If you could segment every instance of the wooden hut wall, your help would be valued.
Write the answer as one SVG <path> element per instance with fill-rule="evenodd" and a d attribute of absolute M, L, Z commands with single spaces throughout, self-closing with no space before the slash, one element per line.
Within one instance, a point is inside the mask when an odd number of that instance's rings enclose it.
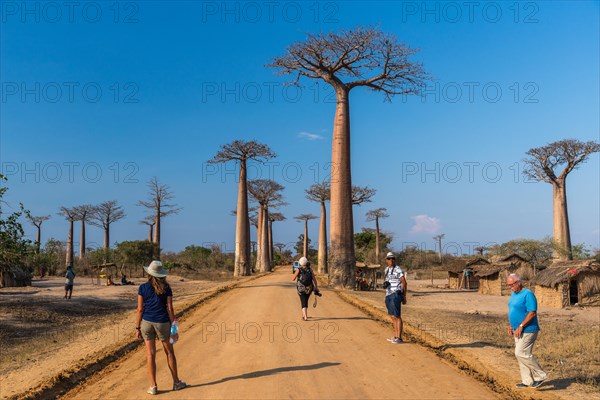
<path fill-rule="evenodd" d="M 566 289 L 567 291 L 569 286 L 561 283 L 555 287 L 547 287 L 539 285 L 535 285 L 535 294 L 538 302 L 538 306 L 544 306 L 556 308 L 563 308 L 564 306 L 568 306 L 569 299 L 568 298 L 568 293 L 564 293 Z"/>
<path fill-rule="evenodd" d="M 584 271 L 580 272 L 577 276 L 577 283 L 579 295 L 579 304 L 584 305 L 600 305 L 600 271 L 596 270 L 597 271 Z"/>
<path fill-rule="evenodd" d="M 478 288 L 479 293 L 489 295 L 501 295 L 501 286 L 499 278 L 499 273 L 495 273 L 485 277 L 480 277 L 479 282 L 479 290 Z"/>
<path fill-rule="evenodd" d="M 458 289 L 459 281 L 459 275 L 456 273 L 449 271 L 448 272 L 448 282 L 449 288 L 456 289 Z"/>

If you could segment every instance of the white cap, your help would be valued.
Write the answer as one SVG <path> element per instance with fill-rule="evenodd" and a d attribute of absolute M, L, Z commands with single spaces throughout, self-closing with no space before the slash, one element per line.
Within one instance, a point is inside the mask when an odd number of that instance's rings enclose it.
<path fill-rule="evenodd" d="M 309 260 L 305 257 L 301 257 L 299 260 L 299 265 L 302 266 L 306 266 L 309 262 Z"/>
<path fill-rule="evenodd" d="M 388 252 L 386 256 L 386 259 L 395 259 L 395 256 L 393 252 Z"/>

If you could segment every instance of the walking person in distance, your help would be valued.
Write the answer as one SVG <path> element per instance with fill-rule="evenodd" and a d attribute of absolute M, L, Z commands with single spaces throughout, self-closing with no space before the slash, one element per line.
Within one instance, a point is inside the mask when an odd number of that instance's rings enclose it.
<path fill-rule="evenodd" d="M 300 257 L 299 264 L 300 268 L 296 270 L 291 281 L 297 280 L 297 291 L 300 298 L 302 310 L 302 318 L 305 322 L 309 319 L 307 314 L 309 297 L 314 290 L 316 296 L 321 296 L 321 293 L 319 292 L 316 278 L 310 266 L 310 263 L 306 257 Z"/>

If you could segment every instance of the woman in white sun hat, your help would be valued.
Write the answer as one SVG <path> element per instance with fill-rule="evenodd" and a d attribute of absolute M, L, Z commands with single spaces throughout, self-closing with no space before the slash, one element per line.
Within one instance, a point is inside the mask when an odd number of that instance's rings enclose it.
<path fill-rule="evenodd" d="M 162 343 L 167 359 L 173 380 L 173 390 L 179 390 L 186 387 L 186 383 L 180 380 L 178 376 L 176 359 L 173 346 L 169 341 L 170 337 L 171 325 L 175 318 L 172 300 L 173 293 L 166 279 L 168 272 L 159 261 L 152 261 L 148 267 L 143 267 L 149 276 L 149 280 L 138 288 L 138 302 L 136 324 L 136 337 L 145 341 L 147 353 L 147 367 L 151 385 L 147 393 L 154 395 L 158 393 L 156 378 L 156 364 L 155 360 L 156 350 L 155 340 L 157 336 Z"/>

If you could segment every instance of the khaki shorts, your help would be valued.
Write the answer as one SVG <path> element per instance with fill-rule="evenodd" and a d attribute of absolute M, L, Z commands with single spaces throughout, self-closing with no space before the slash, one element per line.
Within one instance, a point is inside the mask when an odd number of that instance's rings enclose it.
<path fill-rule="evenodd" d="M 171 322 L 160 323 L 150 322 L 143 319 L 140 326 L 141 333 L 144 340 L 155 340 L 158 334 L 159 341 L 165 341 L 169 340 L 170 336 Z"/>

